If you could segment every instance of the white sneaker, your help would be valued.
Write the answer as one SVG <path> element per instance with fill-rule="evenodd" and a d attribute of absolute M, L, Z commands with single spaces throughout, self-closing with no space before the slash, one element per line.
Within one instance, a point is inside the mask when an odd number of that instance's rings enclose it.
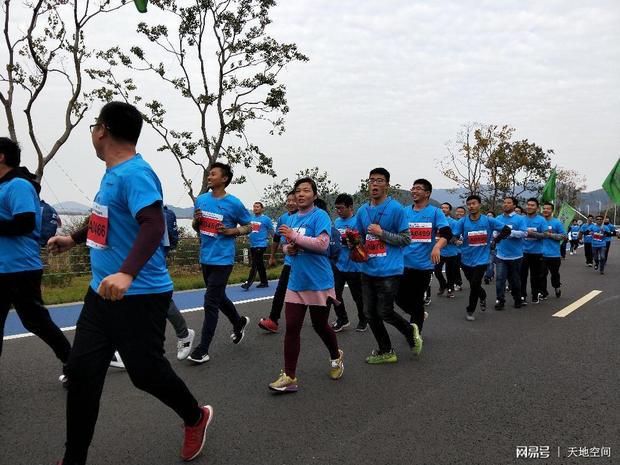
<path fill-rule="evenodd" d="M 177 360 L 184 360 L 188 357 L 191 352 L 193 345 L 195 335 L 195 331 L 191 329 L 188 329 L 189 334 L 186 338 L 178 339 L 177 346 Z"/>
<path fill-rule="evenodd" d="M 475 321 L 475 317 L 474 317 L 473 313 L 466 313 L 466 320 L 469 321 Z"/>
<path fill-rule="evenodd" d="M 121 369 L 125 369 L 125 366 L 122 360 L 118 351 L 115 351 L 115 352 L 112 359 L 110 363 L 110 367 L 118 368 Z"/>

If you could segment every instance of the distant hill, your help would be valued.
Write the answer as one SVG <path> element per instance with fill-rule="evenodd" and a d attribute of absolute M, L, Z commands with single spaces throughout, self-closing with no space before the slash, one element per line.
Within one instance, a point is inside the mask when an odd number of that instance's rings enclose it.
<path fill-rule="evenodd" d="M 80 203 L 72 201 L 67 201 L 52 205 L 59 214 L 70 215 L 88 215 L 90 212 L 90 207 L 84 205 Z"/>

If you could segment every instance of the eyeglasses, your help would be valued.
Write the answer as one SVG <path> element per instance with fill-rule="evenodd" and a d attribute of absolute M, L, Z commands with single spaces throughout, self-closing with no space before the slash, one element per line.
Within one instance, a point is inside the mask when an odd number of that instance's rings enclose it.
<path fill-rule="evenodd" d="M 370 178 L 365 181 L 369 184 L 375 184 L 380 185 L 385 184 L 387 183 L 386 179 L 382 178 Z"/>
<path fill-rule="evenodd" d="M 427 191 L 424 187 L 420 186 L 414 186 L 409 190 L 414 191 L 422 191 L 426 192 Z"/>
<path fill-rule="evenodd" d="M 92 134 L 95 127 L 102 126 L 107 130 L 109 131 L 110 130 L 108 126 L 107 126 L 102 123 L 94 123 L 89 126 L 90 132 Z"/>

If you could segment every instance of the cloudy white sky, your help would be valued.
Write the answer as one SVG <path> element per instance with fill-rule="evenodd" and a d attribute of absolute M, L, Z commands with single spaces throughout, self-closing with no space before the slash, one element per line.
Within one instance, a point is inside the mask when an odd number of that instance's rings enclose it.
<path fill-rule="evenodd" d="M 445 145 L 466 122 L 508 124 L 518 129 L 516 135 L 555 151 L 554 164 L 576 170 L 586 177 L 588 190 L 598 189 L 620 153 L 620 1 L 542 0 L 457 0 L 453 1 L 373 0 L 281 0 L 273 12 L 272 35 L 282 41 L 295 42 L 311 61 L 289 66 L 281 76 L 288 89 L 290 111 L 284 136 L 269 136 L 262 128 L 251 131 L 254 139 L 273 159 L 279 177 L 291 177 L 299 169 L 316 166 L 328 171 L 344 191 L 353 191 L 372 166 L 383 165 L 393 173 L 393 181 L 407 187 L 415 177 L 426 177 L 437 187 L 454 187 L 437 169 L 437 161 L 445 155 Z M 96 192 L 104 167 L 93 155 L 87 126 L 96 115 L 95 109 L 47 169 L 42 196 L 52 202 L 71 200 L 87 203 Z M 160 144 L 155 134 L 145 130 L 139 148 L 160 175 L 168 203 L 189 207 L 174 160 L 154 149 Z M 154 14 L 142 15 L 127 8 L 123 13 L 101 23 L 88 37 L 91 45 L 102 49 L 119 42 L 128 47 L 141 42 L 134 32 L 137 21 L 157 18 Z M 38 123 L 43 125 L 44 145 L 51 146 L 63 88 L 59 85 L 37 110 Z M 260 197 L 264 187 L 274 179 L 240 169 L 251 181 L 230 189 L 247 204 Z M 145 98 L 158 96 L 180 114 L 186 108 L 181 100 L 143 77 Z M 22 125 L 21 134 L 26 164 L 34 168 L 34 159 Z M 5 114 L 1 114 L 0 127 L 6 127 Z"/>

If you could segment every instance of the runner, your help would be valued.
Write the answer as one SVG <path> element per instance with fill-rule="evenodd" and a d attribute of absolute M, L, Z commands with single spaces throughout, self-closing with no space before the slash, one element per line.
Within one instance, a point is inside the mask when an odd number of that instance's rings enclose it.
<path fill-rule="evenodd" d="M 484 275 L 484 284 L 486 285 L 490 284 L 491 280 L 493 280 L 495 276 L 495 265 L 496 253 L 495 246 L 494 245 L 490 249 L 490 260 Z M 486 216 L 490 218 L 495 218 L 495 214 L 492 212 L 486 212 Z"/>
<path fill-rule="evenodd" d="M 551 274 L 551 284 L 554 289 L 557 298 L 561 297 L 561 284 L 559 271 L 561 264 L 561 243 L 566 237 L 566 233 L 562 224 L 558 219 L 553 217 L 554 205 L 550 202 L 544 202 L 542 212 L 546 225 L 545 238 L 543 242 L 543 278 L 541 282 L 542 296 L 545 300 L 548 296 L 547 285 L 547 275 Z"/>
<path fill-rule="evenodd" d="M 540 303 L 539 296 L 542 292 L 543 270 L 543 240 L 546 236 L 547 227 L 547 223 L 543 217 L 538 213 L 539 209 L 539 201 L 535 198 L 528 198 L 526 205 L 527 216 L 524 216 L 527 229 L 527 236 L 524 240 L 523 245 L 523 258 L 521 266 L 521 297 L 523 305 L 527 305 L 527 287 L 528 273 L 530 278 L 531 298 L 532 303 L 536 304 Z"/>
<path fill-rule="evenodd" d="M 365 360 L 370 364 L 396 363 L 397 358 L 384 322 L 394 326 L 406 339 L 409 346 L 417 353 L 422 349 L 421 338 L 417 332 L 418 344 L 414 340 L 414 328 L 394 310 L 394 301 L 398 292 L 399 284 L 404 269 L 403 250 L 411 241 L 408 224 L 405 218 L 404 210 L 400 203 L 388 195 L 390 178 L 390 173 L 384 168 L 375 168 L 369 172 L 368 184 L 370 200 L 359 208 L 357 214 L 357 228 L 367 253 L 367 261 L 362 263 L 362 288 L 364 311 L 370 327 L 378 345 L 378 349 L 373 351 Z"/>
<path fill-rule="evenodd" d="M 278 232 L 288 241 L 283 250 L 291 259 L 291 272 L 285 299 L 286 328 L 284 342 L 284 367 L 278 379 L 268 385 L 270 389 L 277 392 L 294 392 L 298 390 L 296 371 L 300 348 L 300 335 L 306 312 L 309 307 L 313 327 L 329 351 L 331 359 L 329 377 L 334 380 L 341 379 L 344 370 L 343 351 L 338 348 L 336 335 L 328 322 L 329 315 L 328 302 L 335 299 L 334 282 L 330 261 L 327 255 L 332 227 L 329 215 L 324 211 L 314 206 L 314 202 L 317 198 L 317 186 L 311 178 L 300 178 L 294 185 L 296 200 L 299 211 L 290 218 L 287 225 L 282 225 Z"/>
<path fill-rule="evenodd" d="M 92 142 L 98 157 L 106 163 L 106 171 L 95 199 L 88 226 L 70 236 L 55 236 L 48 244 L 51 253 L 65 252 L 77 244 L 86 242 L 90 249 L 90 258 L 93 275 L 76 328 L 74 343 L 68 363 L 67 438 L 63 465 L 85 464 L 98 415 L 100 399 L 108 366 L 116 348 L 121 355 L 134 386 L 154 396 L 171 408 L 184 420 L 186 430 L 180 458 L 187 461 L 194 459 L 204 447 L 206 430 L 213 417 L 213 410 L 210 406 L 200 407 L 184 383 L 174 372 L 164 355 L 165 323 L 173 286 L 166 267 L 162 244 L 165 228 L 161 185 L 154 171 L 135 149 L 142 125 L 142 115 L 132 105 L 112 101 L 103 107 L 95 123 L 91 126 Z"/>
<path fill-rule="evenodd" d="M 613 235 L 606 235 L 605 239 L 606 255 L 606 262 L 609 256 L 609 251 L 612 241 L 612 236 L 616 236 L 616 231 L 614 227 L 611 223 L 609 217 L 605 216 L 604 219 L 604 223 L 603 223 L 612 234 Z"/>
<path fill-rule="evenodd" d="M 575 255 L 577 251 L 579 244 L 579 226 L 576 219 L 574 219 L 571 225 L 569 230 L 570 246 L 570 255 Z"/>
<path fill-rule="evenodd" d="M 264 206 L 261 201 L 253 203 L 253 212 L 254 216 L 251 223 L 252 230 L 249 236 L 250 242 L 250 253 L 251 267 L 247 281 L 241 287 L 248 291 L 254 281 L 257 271 L 261 282 L 256 288 L 264 288 L 268 287 L 267 275 L 263 258 L 265 251 L 269 244 L 269 239 L 273 234 L 273 220 L 264 214 Z"/>
<path fill-rule="evenodd" d="M 461 273 L 461 254 L 462 238 L 458 238 L 458 239 L 455 243 L 457 247 L 458 252 L 457 257 L 457 267 L 455 281 L 455 290 L 459 292 L 463 290 L 462 285 L 463 283 Z M 466 216 L 467 212 L 465 208 L 460 206 L 455 209 L 455 217 L 456 221 L 457 221 Z"/>
<path fill-rule="evenodd" d="M 439 289 L 436 295 L 440 296 L 447 292 L 447 298 L 455 298 L 454 287 L 459 266 L 457 254 L 458 255 L 461 249 L 455 245 L 456 241 L 452 241 L 440 250 L 441 262 L 434 266 L 434 274 L 439 283 Z M 449 226 L 452 230 L 456 222 L 451 216 L 452 206 L 449 202 L 445 202 L 440 205 L 442 212 L 445 216 Z M 444 279 L 443 272 L 442 272 L 445 263 L 446 276 Z"/>
<path fill-rule="evenodd" d="M 505 291 L 506 281 L 508 280 L 514 301 L 514 307 L 519 309 L 522 305 L 521 292 L 520 271 L 523 254 L 523 239 L 527 234 L 525 220 L 523 216 L 517 214 L 514 210 L 517 203 L 515 197 L 507 196 L 503 202 L 503 214 L 495 218 L 502 223 L 508 226 L 512 231 L 509 237 L 497 243 L 496 252 L 496 265 L 497 269 L 496 290 L 496 294 L 497 298 L 495 306 L 495 310 L 503 310 L 505 306 Z"/>
<path fill-rule="evenodd" d="M 41 228 L 41 208 L 38 194 L 40 187 L 35 178 L 26 168 L 19 167 L 21 160 L 21 150 L 17 143 L 3 136 L 0 140 L 0 257 L 0 327 L 4 333 L 5 322 L 11 307 L 14 306 L 16 312 L 25 328 L 39 337 L 51 348 L 64 367 L 68 360 L 71 347 L 66 337 L 52 320 L 43 302 L 41 292 L 41 282 L 43 270 L 40 254 L 39 240 Z M 59 378 L 63 382 L 67 380 L 64 374 Z M 2 353 L 2 339 L 0 339 L 0 356 Z"/>
<path fill-rule="evenodd" d="M 586 266 L 591 267 L 593 266 L 592 234 L 591 236 L 591 232 L 593 227 L 593 215 L 588 214 L 587 219 L 587 223 L 583 224 L 580 229 L 579 236 L 579 240 L 583 240 L 585 258 L 586 262 Z"/>
<path fill-rule="evenodd" d="M 221 163 L 213 163 L 208 174 L 208 184 L 210 191 L 196 197 L 194 220 L 192 226 L 200 235 L 200 260 L 203 277 L 206 287 L 204 302 L 205 317 L 202 328 L 201 341 L 192 352 L 188 359 L 197 364 L 208 362 L 210 358 L 208 353 L 218 322 L 219 310 L 227 317 L 233 328 L 230 336 L 234 344 L 238 344 L 243 340 L 249 317 L 239 315 L 235 306 L 226 295 L 226 286 L 235 262 L 236 246 L 235 236 L 249 234 L 251 230 L 251 216 L 239 199 L 225 191 L 232 180 L 233 173 L 229 165 Z"/>
<path fill-rule="evenodd" d="M 599 271 L 601 275 L 603 275 L 607 259 L 606 238 L 616 234 L 613 227 L 604 225 L 603 216 L 599 214 L 596 218 L 596 224 L 592 225 L 590 229 L 592 240 L 592 247 L 594 263 L 595 264 L 594 269 Z"/>
<path fill-rule="evenodd" d="M 290 273 L 291 258 L 285 254 L 284 262 L 273 299 L 270 313 L 268 318 L 261 318 L 258 324 L 259 327 L 270 333 L 277 333 L 279 325 L 278 324 L 282 310 Z M 286 224 L 293 214 L 297 213 L 297 206 L 294 191 L 287 194 L 286 206 L 287 212 L 280 216 L 274 233 L 269 261 L 269 266 L 276 266 L 276 259 L 275 254 L 280 244 L 285 245 L 286 239 L 282 240 L 281 236 L 278 232 L 281 226 Z"/>
<path fill-rule="evenodd" d="M 411 238 L 409 246 L 404 249 L 404 270 L 396 300 L 397 305 L 411 316 L 411 321 L 414 333 L 414 343 L 413 350 L 416 355 L 420 354 L 423 344 L 422 333 L 424 321 L 424 294 L 430 280 L 435 265 L 441 261 L 441 251 L 452 237 L 452 232 L 445 214 L 438 208 L 430 205 L 430 198 L 432 191 L 432 184 L 427 179 L 416 179 L 413 184 L 411 191 L 413 202 L 413 206 L 404 208 L 406 225 L 408 225 Z"/>
<path fill-rule="evenodd" d="M 501 231 L 500 240 L 510 235 L 510 228 L 504 225 L 491 216 L 480 215 L 481 199 L 478 195 L 471 195 L 465 200 L 469 211 L 469 215 L 459 220 L 453 228 L 454 237 L 463 236 L 462 257 L 462 265 L 465 276 L 470 284 L 469 302 L 466 311 L 466 320 L 475 321 L 474 313 L 479 301 L 482 312 L 486 310 L 486 292 L 482 286 L 482 281 L 491 258 L 490 247 L 495 232 Z"/>
<path fill-rule="evenodd" d="M 336 316 L 336 320 L 331 324 L 335 332 L 339 332 L 345 327 L 350 325 L 342 294 L 346 283 L 348 285 L 350 292 L 357 309 L 358 319 L 358 324 L 355 331 L 363 332 L 367 330 L 368 324 L 363 309 L 363 303 L 361 279 L 361 265 L 350 258 L 350 250 L 346 247 L 342 247 L 340 251 L 339 258 L 336 264 L 333 268 L 335 285 L 336 299 L 341 303 L 333 306 Z M 354 213 L 353 206 L 353 198 L 348 194 L 339 194 L 335 201 L 335 209 L 338 216 L 334 223 L 335 226 L 339 232 L 343 242 L 346 242 L 346 230 L 352 230 L 357 232 L 357 219 Z"/>

